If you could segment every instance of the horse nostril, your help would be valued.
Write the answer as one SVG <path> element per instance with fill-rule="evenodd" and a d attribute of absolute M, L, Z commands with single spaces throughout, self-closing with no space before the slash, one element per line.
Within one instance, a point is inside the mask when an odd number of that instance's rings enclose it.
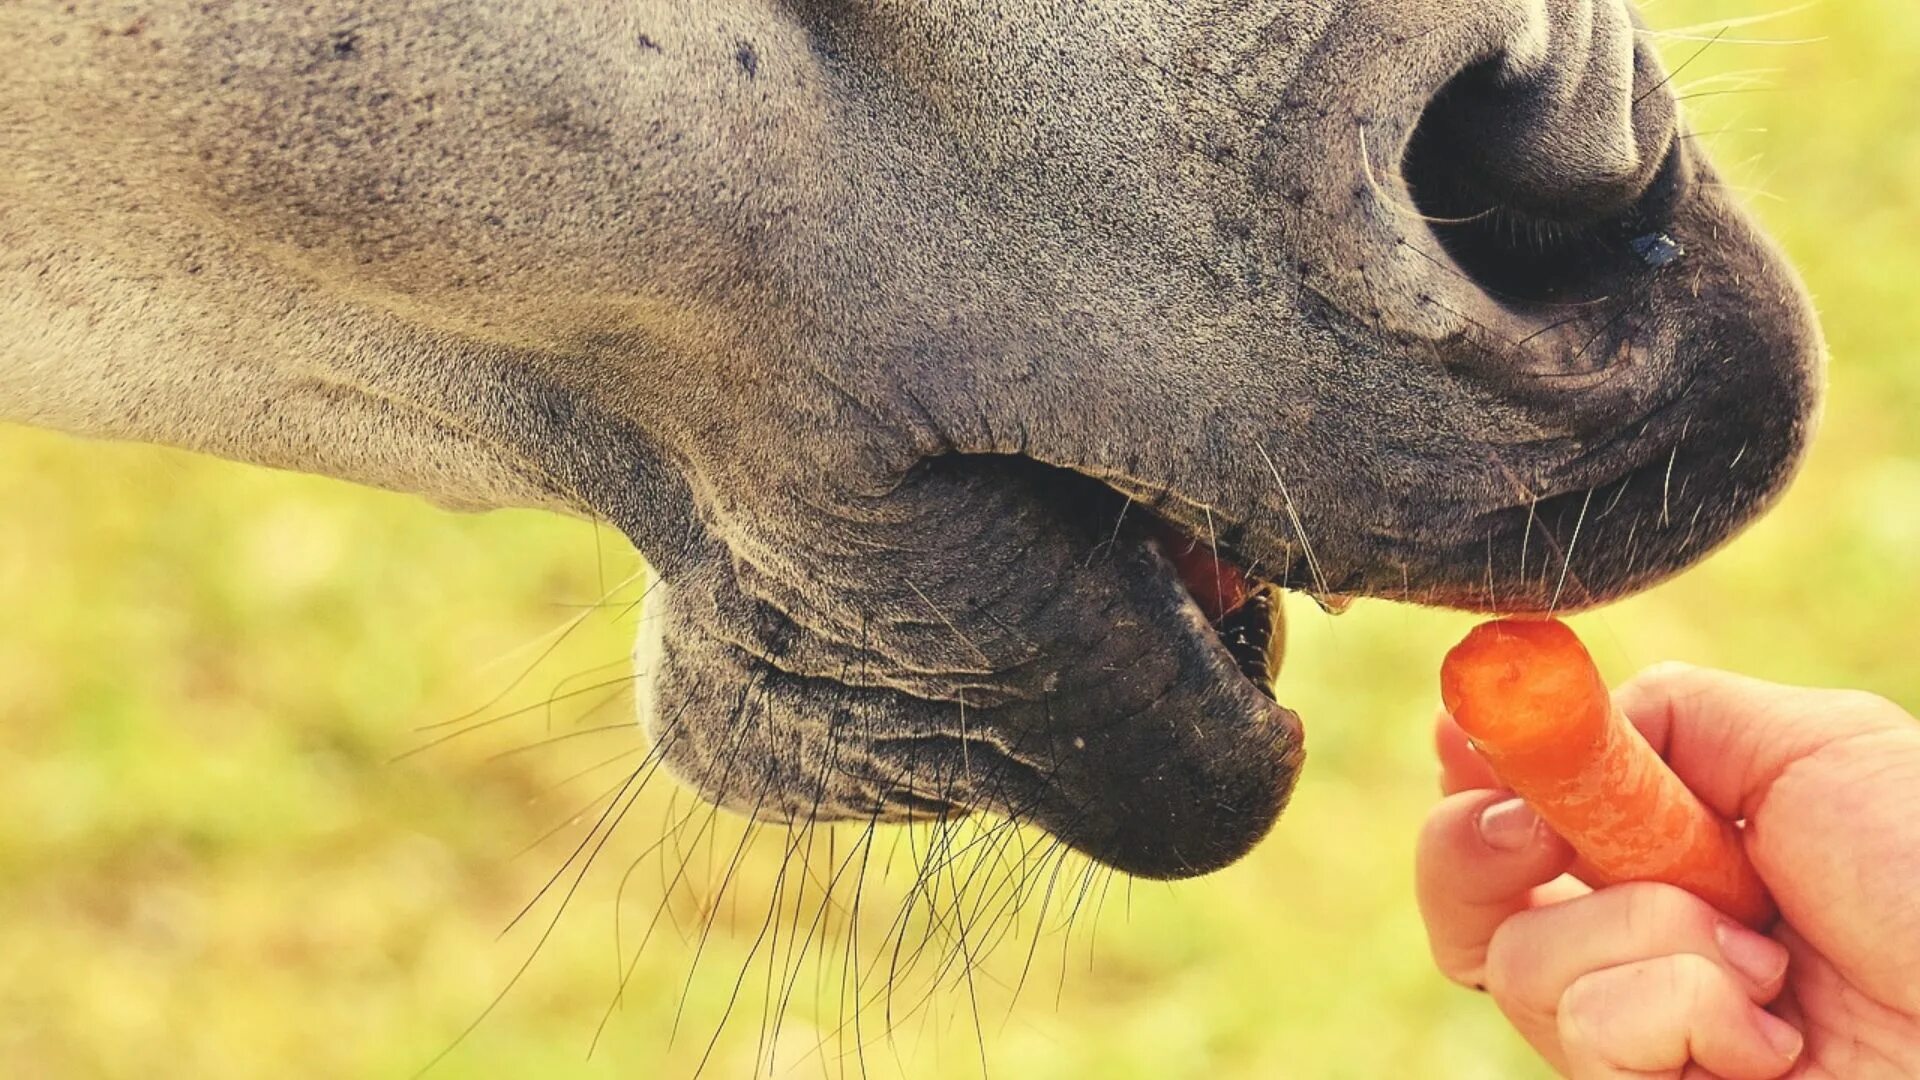
<path fill-rule="evenodd" d="M 1455 188 L 1429 182 L 1445 164 L 1418 136 L 1408 155 L 1407 172 L 1415 203 L 1441 245 L 1465 275 L 1497 301 L 1507 306 L 1583 304 L 1605 298 L 1610 283 L 1638 270 L 1662 268 L 1685 254 L 1663 231 L 1693 169 L 1683 145 L 1675 141 L 1638 198 L 1604 217 L 1576 220 L 1547 217 L 1508 205 L 1467 202 Z"/>
<path fill-rule="evenodd" d="M 1452 175 L 1428 177 L 1450 182 L 1457 195 L 1487 206 L 1502 206 L 1535 217 L 1573 223 L 1615 214 L 1636 199 L 1654 176 L 1673 136 L 1676 108 L 1656 56 L 1636 42 L 1636 25 L 1622 0 L 1554 0 L 1503 45 L 1497 54 L 1461 72 L 1429 106 L 1422 122 L 1430 150 L 1443 149 Z"/>
<path fill-rule="evenodd" d="M 1633 258 L 1632 237 L 1658 233 L 1689 170 L 1683 145 L 1675 139 L 1675 108 L 1657 64 L 1645 50 L 1635 49 L 1608 78 L 1585 70 L 1586 83 L 1568 88 L 1576 73 L 1544 73 L 1518 80 L 1505 58 L 1481 63 L 1460 73 L 1430 102 L 1409 142 L 1402 164 L 1403 178 L 1438 239 L 1464 271 L 1496 299 L 1506 302 L 1584 302 L 1614 263 Z"/>

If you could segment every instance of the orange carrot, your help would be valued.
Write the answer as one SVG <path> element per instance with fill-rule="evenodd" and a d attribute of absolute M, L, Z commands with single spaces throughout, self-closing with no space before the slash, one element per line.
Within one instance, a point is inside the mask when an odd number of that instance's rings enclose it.
<path fill-rule="evenodd" d="M 1546 620 L 1505 620 L 1480 625 L 1447 655 L 1441 672 L 1444 705 L 1500 780 L 1527 801 L 1577 852 L 1596 885 L 1632 880 L 1660 881 L 1686 889 L 1749 926 L 1762 927 L 1775 917 L 1772 901 L 1747 856 L 1738 827 L 1716 816 L 1673 772 L 1617 708 L 1583 644 L 1563 623 Z"/>

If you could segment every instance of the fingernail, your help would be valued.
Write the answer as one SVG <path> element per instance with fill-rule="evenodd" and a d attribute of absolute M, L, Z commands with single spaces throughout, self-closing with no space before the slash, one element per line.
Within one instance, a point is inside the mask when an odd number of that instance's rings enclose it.
<path fill-rule="evenodd" d="M 1757 1017 L 1756 1022 L 1770 1046 L 1789 1062 L 1797 1060 L 1804 1045 L 1804 1037 L 1800 1031 L 1787 1022 L 1768 1012 L 1756 1008 Z"/>
<path fill-rule="evenodd" d="M 1536 812 L 1521 799 L 1513 798 L 1489 806 L 1479 814 L 1477 828 L 1484 843 L 1496 850 L 1510 852 L 1520 850 L 1528 845 L 1535 836 L 1540 820 Z"/>
<path fill-rule="evenodd" d="M 1770 938 L 1733 923 L 1723 921 L 1715 926 L 1716 938 L 1725 960 L 1758 987 L 1772 986 L 1784 975 L 1789 959 L 1786 948 Z"/>

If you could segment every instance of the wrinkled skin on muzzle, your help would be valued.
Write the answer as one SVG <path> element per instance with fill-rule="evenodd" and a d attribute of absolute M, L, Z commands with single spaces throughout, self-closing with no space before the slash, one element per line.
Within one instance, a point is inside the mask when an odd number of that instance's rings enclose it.
<path fill-rule="evenodd" d="M 1242 671 L 1168 562 L 1168 534 L 1199 538 L 1255 579 L 1297 589 L 1502 612 L 1580 609 L 1644 588 L 1701 559 L 1766 508 L 1790 478 L 1810 432 L 1822 348 L 1801 287 L 1689 140 L 1666 75 L 1628 7 L 1612 0 L 1431 0 L 1037 3 L 1026 0 L 656 0 L 618 6 L 450 5 L 368 12 L 341 53 L 338 12 L 287 15 L 245 63 L 207 50 L 186 65 L 242 74 L 177 125 L 199 212 L 248 223 L 264 249 L 380 314 L 354 361 L 513 448 L 571 504 L 619 523 L 658 572 L 640 648 L 645 719 L 672 769 L 711 799 L 769 819 L 897 818 L 980 810 L 1019 815 L 1113 867 L 1173 878 L 1220 868 L 1248 851 L 1281 812 L 1303 760 L 1300 723 Z"/>

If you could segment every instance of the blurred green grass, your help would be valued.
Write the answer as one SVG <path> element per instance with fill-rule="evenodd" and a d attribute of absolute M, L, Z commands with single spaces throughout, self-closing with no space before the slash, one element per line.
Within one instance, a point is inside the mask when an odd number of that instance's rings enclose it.
<path fill-rule="evenodd" d="M 159 451 L 6 428 L 0 431 L 0 1055 L 6 1076 L 408 1076 L 453 1041 L 513 977 L 551 915 L 555 894 L 501 937 L 598 814 L 537 843 L 612 783 L 637 750 L 621 682 L 634 614 L 596 601 L 637 596 L 637 561 L 616 536 L 540 513 L 452 516 L 406 498 Z M 708 1074 L 748 1074 L 763 1043 L 792 1075 L 1020 1076 L 1501 1077 L 1540 1074 L 1483 998 L 1453 990 L 1429 970 L 1411 901 L 1408 849 L 1434 785 L 1426 742 L 1433 664 L 1464 618 L 1366 603 L 1338 620 L 1298 606 L 1283 696 L 1308 719 L 1312 761 L 1289 817 L 1253 858 L 1212 878 L 1175 887 L 1107 881 L 1067 862 L 1022 994 L 1034 902 L 1012 940 L 916 1008 L 954 939 L 917 900 L 905 936 L 937 942 L 902 981 L 889 1038 L 883 1001 L 861 1015 L 862 1055 L 835 1034 L 854 931 L 873 994 L 891 963 L 880 943 L 910 892 L 909 864 L 925 833 L 880 837 L 858 915 L 830 908 L 815 942 L 827 963 L 800 971 L 778 1040 L 763 1025 L 764 1001 L 785 996 L 794 932 L 807 936 L 819 885 L 778 873 L 786 833 L 759 832 L 717 902 L 740 830 L 653 783 L 516 986 L 434 1070 L 437 1077 L 677 1075 L 692 1071 L 733 998 Z M 1800 265 L 1822 303 L 1835 360 L 1826 427 L 1805 476 L 1775 514 L 1697 572 L 1582 622 L 1612 675 L 1672 656 L 1796 682 L 1866 687 L 1919 706 L 1920 544 L 1920 130 L 1920 11 L 1904 0 L 1820 3 L 1729 34 L 1684 67 L 1694 125 Z M 590 1060 L 587 1051 L 619 981 L 615 911 L 629 952 L 655 910 L 665 912 Z M 1724 2 L 1657 0 L 1647 13 L 1658 28 L 1767 11 Z M 480 708 L 505 719 L 401 761 L 436 733 L 412 730 Z M 978 892 L 1007 873 L 935 880 L 989 912 L 1006 899 Z M 782 958 L 773 987 L 760 967 L 735 987 L 754 943 Z M 813 839 L 820 867 L 853 851 L 850 833 Z M 1740 92 L 1740 79 L 1701 80 L 1753 69 L 1770 89 Z M 545 656 L 549 628 L 579 616 L 580 625 Z M 1675 64 L 1702 43 L 1670 40 Z"/>

